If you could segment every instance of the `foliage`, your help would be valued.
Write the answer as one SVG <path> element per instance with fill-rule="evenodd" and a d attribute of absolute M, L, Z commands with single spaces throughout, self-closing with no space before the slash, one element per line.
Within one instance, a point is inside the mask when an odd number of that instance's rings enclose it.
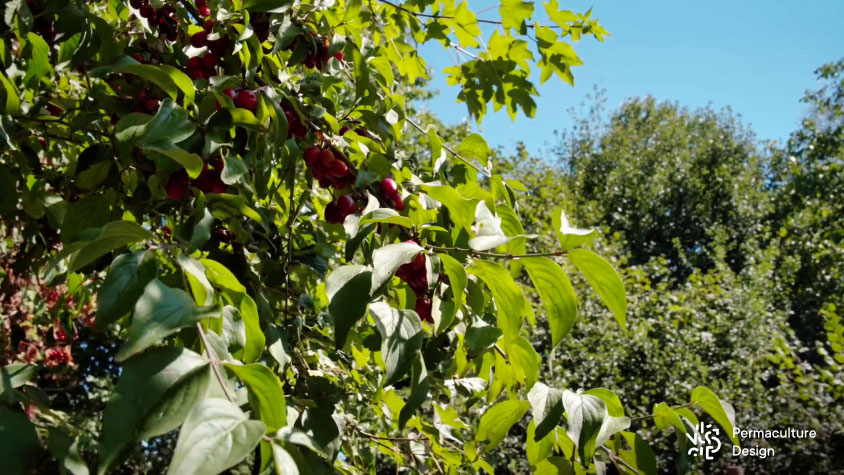
<path fill-rule="evenodd" d="M 548 218 L 555 228 L 545 250 L 527 254 L 528 235 L 517 214 L 520 184 L 493 173 L 491 151 L 482 136 L 472 133 L 453 145 L 434 128 L 419 125 L 405 95 L 429 75 L 417 45 L 433 40 L 471 59 L 445 71 L 477 121 L 492 107 L 533 116 L 537 94 L 529 73 L 536 67 L 542 83 L 554 75 L 572 84 L 572 68 L 581 63 L 571 45 L 585 35 L 601 40 L 606 32 L 591 15 L 560 10 L 556 1 L 544 3 L 542 13 L 531 2 L 505 1 L 499 9 L 500 20 L 479 19 L 466 2 L 297 2 L 282 0 L 130 1 L 31 0 L 6 2 L 1 47 L 0 176 L 5 256 L 4 305 L 16 314 L 4 320 L 0 444 L 13 471 L 164 471 L 176 473 L 218 473 L 229 469 L 284 473 L 335 471 L 357 473 L 402 466 L 445 472 L 494 471 L 488 461 L 511 427 L 532 411 L 534 432 L 526 447 L 535 470 L 602 471 L 607 465 L 651 467 L 655 461 L 634 459 L 624 441 L 636 441 L 618 397 L 605 388 L 581 393 L 576 386 L 556 387 L 551 410 L 529 396 L 539 382 L 550 348 L 535 349 L 530 340 L 534 326 L 552 324 L 553 344 L 561 344 L 572 329 L 576 296 L 572 289 L 553 286 L 551 281 L 583 275 L 623 329 L 627 324 L 627 299 L 620 276 L 601 256 L 586 248 L 595 234 L 569 226 L 563 214 Z M 727 405 L 699 387 L 678 415 L 696 421 L 689 408 L 699 405 L 728 431 L 734 422 L 723 413 Z M 53 308 L 29 310 L 19 293 L 32 287 L 38 292 L 60 292 Z M 546 316 L 536 313 L 524 275 L 537 287 Z M 79 354 L 96 349 L 104 352 L 75 372 Z M 426 152 L 407 145 L 408 129 L 427 144 Z M 80 326 L 76 347 L 59 346 Z M 484 41 L 480 24 L 495 28 Z M 69 386 L 47 385 L 39 374 Z M 31 456 L 47 449 L 52 457 Z"/>

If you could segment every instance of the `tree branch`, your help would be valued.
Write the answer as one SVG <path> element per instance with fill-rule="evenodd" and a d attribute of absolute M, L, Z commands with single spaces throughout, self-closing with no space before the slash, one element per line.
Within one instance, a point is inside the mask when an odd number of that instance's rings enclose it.
<path fill-rule="evenodd" d="M 514 259 L 534 257 L 552 257 L 565 255 L 568 251 L 560 250 L 556 251 L 518 254 L 506 253 L 499 253 L 484 251 L 478 251 L 471 249 L 427 245 L 424 247 L 437 252 L 463 252 L 475 256 L 504 258 L 509 259 Z"/>
<path fill-rule="evenodd" d="M 485 170 L 480 168 L 476 165 L 467 159 L 451 149 L 446 143 L 442 143 L 442 147 L 451 154 L 471 167 L 488 178 L 492 176 Z M 422 127 L 409 118 L 406 118 L 406 121 L 416 128 L 419 132 L 424 133 L 428 133 Z"/>
<path fill-rule="evenodd" d="M 695 401 L 694 401 L 681 405 L 673 406 L 669 407 L 673 410 L 685 408 L 689 408 L 693 407 L 698 403 Z M 630 418 L 631 423 L 633 422 L 650 419 L 656 417 L 653 413 L 648 415 L 646 415 Z"/>

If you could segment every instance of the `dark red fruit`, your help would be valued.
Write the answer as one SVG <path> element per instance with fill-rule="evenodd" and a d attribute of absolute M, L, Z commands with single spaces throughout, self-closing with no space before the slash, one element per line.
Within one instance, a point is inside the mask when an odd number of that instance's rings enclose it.
<path fill-rule="evenodd" d="M 235 100 L 236 107 L 243 108 L 249 110 L 254 110 L 255 106 L 257 102 L 257 98 L 254 92 L 244 89 L 239 92 Z"/>
<path fill-rule="evenodd" d="M 432 312 L 432 303 L 430 300 L 417 298 L 415 309 L 416 312 L 422 320 L 429 323 L 433 323 Z"/>
<path fill-rule="evenodd" d="M 207 6 L 207 0 L 196 0 L 195 3 L 197 8 L 201 8 L 202 7 Z"/>
<path fill-rule="evenodd" d="M 320 163 L 321 167 L 325 170 L 329 170 L 332 164 L 336 159 L 334 155 L 330 149 L 325 149 L 320 152 Z"/>
<path fill-rule="evenodd" d="M 230 97 L 234 102 L 235 98 L 236 100 L 237 94 L 233 89 L 229 88 L 225 89 L 222 93 Z"/>
<path fill-rule="evenodd" d="M 339 213 L 344 217 L 354 213 L 358 210 L 354 200 L 351 196 L 347 195 L 343 195 L 337 200 Z"/>
<path fill-rule="evenodd" d="M 55 116 L 61 116 L 64 111 L 62 108 L 54 104 L 50 103 L 46 104 L 46 108 L 50 115 Z"/>
<path fill-rule="evenodd" d="M 149 19 L 149 18 L 154 16 L 154 10 L 152 6 L 148 4 L 145 4 L 140 7 L 139 12 L 142 17 L 145 18 Z"/>
<path fill-rule="evenodd" d="M 402 198 L 399 194 L 397 194 L 392 197 L 393 204 L 393 208 L 397 211 L 401 212 L 405 210 L 405 205 Z"/>
<path fill-rule="evenodd" d="M 331 224 L 337 224 L 342 223 L 343 219 L 340 214 L 337 203 L 335 202 L 331 202 L 326 206 L 324 214 L 327 222 Z"/>
<path fill-rule="evenodd" d="M 417 254 L 410 264 L 413 269 L 417 270 L 424 269 L 425 267 L 425 257 L 424 253 L 420 252 L 421 253 Z"/>
<path fill-rule="evenodd" d="M 143 4 L 142 0 L 130 0 L 129 3 L 134 9 L 140 9 L 140 8 Z"/>
<path fill-rule="evenodd" d="M 210 32 L 213 28 L 215 24 L 216 23 L 214 19 L 209 19 L 205 21 L 204 25 L 204 29 L 206 32 Z"/>
<path fill-rule="evenodd" d="M 181 200 L 187 192 L 188 188 L 188 176 L 186 171 L 182 169 L 170 175 L 170 176 L 166 185 L 166 189 L 168 197 L 174 200 Z"/>
<path fill-rule="evenodd" d="M 204 76 L 202 69 L 197 68 L 195 69 L 188 69 L 187 72 L 188 76 L 192 79 L 196 80 L 197 79 L 202 79 Z"/>
<path fill-rule="evenodd" d="M 351 129 L 347 126 L 344 126 L 339 129 L 339 133 L 341 136 L 343 135 Z"/>
<path fill-rule="evenodd" d="M 198 69 L 202 67 L 203 60 L 198 57 L 191 57 L 187 62 L 187 68 L 192 69 Z"/>
<path fill-rule="evenodd" d="M 38 143 L 43 147 L 45 147 L 47 146 L 47 142 L 45 138 L 40 136 L 37 139 Z"/>
<path fill-rule="evenodd" d="M 381 188 L 387 197 L 391 197 L 395 196 L 398 190 L 396 181 L 389 177 L 385 177 L 381 182 Z"/>
<path fill-rule="evenodd" d="M 209 7 L 206 6 L 198 8 L 199 14 L 203 17 L 207 17 L 211 16 L 211 11 Z"/>
<path fill-rule="evenodd" d="M 190 42 L 193 47 L 199 48 L 203 47 L 207 45 L 207 33 L 203 32 L 198 32 L 191 36 Z"/>
<path fill-rule="evenodd" d="M 160 106 L 160 101 L 157 99 L 147 99 L 149 100 L 145 101 L 144 106 L 145 107 L 147 111 L 152 112 L 157 111 Z"/>
<path fill-rule="evenodd" d="M 166 32 L 166 37 L 167 41 L 171 42 L 175 42 L 178 38 L 178 32 L 174 30 L 173 30 Z"/>
<path fill-rule="evenodd" d="M 337 178 L 341 178 L 347 175 L 348 171 L 348 168 L 346 164 L 340 160 L 336 160 L 331 163 L 328 173 L 331 176 Z"/>
<path fill-rule="evenodd" d="M 338 61 L 342 62 L 344 58 L 344 55 L 342 51 L 338 51 L 334 56 Z"/>
<path fill-rule="evenodd" d="M 306 163 L 309 168 L 314 166 L 318 162 L 320 155 L 320 148 L 316 146 L 312 146 L 304 150 L 304 159 Z"/>
<path fill-rule="evenodd" d="M 218 62 L 218 58 L 211 54 L 206 54 L 202 59 L 202 63 L 204 67 L 208 68 L 212 68 L 216 66 Z"/>

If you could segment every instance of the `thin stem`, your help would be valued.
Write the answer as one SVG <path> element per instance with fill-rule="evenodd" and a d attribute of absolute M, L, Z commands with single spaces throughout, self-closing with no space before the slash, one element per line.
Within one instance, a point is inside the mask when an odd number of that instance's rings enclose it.
<path fill-rule="evenodd" d="M 230 402 L 235 403 L 235 400 L 229 392 L 224 379 L 219 369 L 220 362 L 216 357 L 216 355 L 212 355 L 206 336 L 200 322 L 197 322 L 196 325 L 200 338 L 205 349 L 206 354 L 211 361 L 212 365 L 212 369 L 218 382 L 226 397 Z"/>
<path fill-rule="evenodd" d="M 689 408 L 693 407 L 698 403 L 695 401 L 694 401 L 681 405 L 675 406 L 671 406 L 672 411 L 673 410 L 685 408 Z M 650 415 L 646 415 L 635 417 L 630 419 L 631 422 L 633 422 L 650 419 L 657 416 L 653 414 L 648 414 Z"/>
<path fill-rule="evenodd" d="M 629 464 L 620 457 L 619 457 L 613 452 L 605 446 L 600 447 L 605 451 L 606 451 L 610 458 L 617 463 L 619 463 L 632 472 L 632 473 L 637 474 L 640 472 L 637 469 Z"/>
<path fill-rule="evenodd" d="M 293 243 L 293 225 L 298 214 L 299 207 L 295 201 L 295 189 L 296 167 L 297 160 L 293 159 L 292 162 L 289 181 L 289 198 L 290 214 L 287 223 L 287 246 L 285 282 L 285 289 L 286 293 L 285 304 L 285 319 L 289 320 L 290 314 L 289 315 L 290 285 L 290 270 L 292 261 Z"/>
<path fill-rule="evenodd" d="M 504 358 L 505 361 L 509 366 L 510 362 L 508 356 L 504 353 L 501 347 L 496 343 L 495 342 L 494 347 L 494 348 L 497 353 Z"/>
<path fill-rule="evenodd" d="M 565 255 L 568 251 L 561 250 L 546 252 L 527 253 L 521 254 L 503 253 L 499 253 L 484 251 L 478 251 L 464 248 L 450 247 L 427 245 L 426 248 L 439 252 L 463 252 L 474 256 L 493 257 L 511 259 L 516 259 L 534 257 L 553 257 Z"/>
<path fill-rule="evenodd" d="M 416 12 L 408 9 L 402 6 L 387 0 L 379 0 L 380 2 L 390 6 L 395 9 L 412 15 L 418 18 L 443 19 L 446 20 L 453 20 L 456 18 L 449 16 L 427 14 L 422 12 Z M 475 23 L 482 24 L 498 25 L 499 26 L 503 25 L 503 21 L 494 20 L 476 19 Z M 556 29 L 562 28 L 558 25 L 548 25 L 549 28 Z M 527 28 L 532 29 L 536 27 L 536 25 L 530 24 L 525 24 Z M 482 10 L 480 13 L 486 10 Z"/>
<path fill-rule="evenodd" d="M 449 146 L 442 142 L 442 147 L 451 154 L 471 167 L 488 178 L 492 176 L 487 171 L 479 167 L 458 153 L 452 150 Z M 405 119 L 409 123 L 421 133 L 428 133 L 422 127 L 409 118 Z"/>

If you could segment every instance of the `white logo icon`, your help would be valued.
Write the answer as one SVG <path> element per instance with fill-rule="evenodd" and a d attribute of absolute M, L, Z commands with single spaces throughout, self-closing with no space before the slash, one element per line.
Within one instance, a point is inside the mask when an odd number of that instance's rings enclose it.
<path fill-rule="evenodd" d="M 704 423 L 700 422 L 693 435 L 687 432 L 685 436 L 695 445 L 688 450 L 689 455 L 697 456 L 704 455 L 706 460 L 713 460 L 713 454 L 718 452 L 721 447 L 721 443 L 718 437 L 719 433 L 719 429 L 713 428 L 712 424 L 703 425 Z"/>

